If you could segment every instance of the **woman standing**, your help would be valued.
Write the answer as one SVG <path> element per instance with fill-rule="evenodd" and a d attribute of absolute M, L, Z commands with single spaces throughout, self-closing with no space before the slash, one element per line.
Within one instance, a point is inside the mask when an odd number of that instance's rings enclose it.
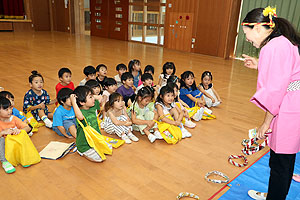
<path fill-rule="evenodd" d="M 257 90 L 251 101 L 266 112 L 265 117 L 263 122 L 257 130 L 257 139 L 264 139 L 268 129 L 272 129 L 272 133 L 267 135 L 269 135 L 270 156 L 269 165 L 271 170 L 269 182 L 268 193 L 263 193 L 251 190 L 247 193 L 254 199 L 283 200 L 287 197 L 293 174 L 296 153 L 300 151 L 300 61 L 299 52 L 300 38 L 294 28 L 287 20 L 277 17 L 276 9 L 268 8 L 257 8 L 249 12 L 243 21 L 242 25 L 247 41 L 251 42 L 254 47 L 261 48 L 258 63 L 254 58 L 244 55 L 245 59 L 245 66 L 258 69 Z"/>

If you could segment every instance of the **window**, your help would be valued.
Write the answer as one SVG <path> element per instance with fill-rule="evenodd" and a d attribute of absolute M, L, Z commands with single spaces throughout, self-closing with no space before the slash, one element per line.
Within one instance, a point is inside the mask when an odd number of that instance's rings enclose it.
<path fill-rule="evenodd" d="M 142 42 L 154 44 L 159 45 L 164 45 L 164 26 L 165 18 L 166 4 L 166 0 L 130 0 L 129 7 L 129 40 Z"/>

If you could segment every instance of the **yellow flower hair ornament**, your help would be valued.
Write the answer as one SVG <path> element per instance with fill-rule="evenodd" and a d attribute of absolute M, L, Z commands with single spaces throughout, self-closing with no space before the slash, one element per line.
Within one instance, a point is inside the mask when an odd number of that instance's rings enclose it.
<path fill-rule="evenodd" d="M 272 8 L 270 6 L 266 7 L 263 11 L 263 15 L 266 17 L 269 16 L 270 22 L 269 24 L 270 28 L 274 28 L 275 26 L 275 24 L 272 19 L 273 15 L 275 17 L 277 17 L 276 12 L 276 8 Z"/>
<path fill-rule="evenodd" d="M 244 25 L 248 26 L 261 25 L 267 25 L 271 28 L 274 28 L 275 27 L 275 23 L 273 21 L 272 16 L 277 17 L 276 12 L 276 8 L 272 8 L 269 6 L 267 7 L 263 10 L 263 14 L 265 17 L 269 16 L 270 22 L 266 22 L 254 23 L 244 22 L 240 25 L 246 26 Z"/>

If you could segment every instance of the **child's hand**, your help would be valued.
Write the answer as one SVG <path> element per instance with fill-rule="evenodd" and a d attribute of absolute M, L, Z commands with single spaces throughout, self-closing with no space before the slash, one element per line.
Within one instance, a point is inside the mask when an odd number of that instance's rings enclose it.
<path fill-rule="evenodd" d="M 26 119 L 25 118 L 24 123 L 29 124 L 29 121 Z"/>
<path fill-rule="evenodd" d="M 182 125 L 181 124 L 181 122 L 175 121 L 174 121 L 173 125 L 178 126 Z"/>
<path fill-rule="evenodd" d="M 71 94 L 70 97 L 71 102 L 76 102 L 76 100 L 77 96 L 75 94 Z"/>
<path fill-rule="evenodd" d="M 153 121 L 148 120 L 146 123 L 149 128 L 152 128 L 154 126 L 155 122 Z"/>
<path fill-rule="evenodd" d="M 185 118 L 189 118 L 189 114 L 188 114 L 187 110 L 184 109 L 184 116 Z"/>
<path fill-rule="evenodd" d="M 41 103 L 38 105 L 40 109 L 44 110 L 45 109 L 45 105 L 43 101 L 42 103 Z"/>
<path fill-rule="evenodd" d="M 66 136 L 68 139 L 72 139 L 74 137 L 72 136 L 67 135 Z"/>
<path fill-rule="evenodd" d="M 126 121 L 125 126 L 131 126 L 132 124 L 132 122 L 130 121 Z"/>
<path fill-rule="evenodd" d="M 12 134 L 14 135 L 18 135 L 21 131 L 18 129 L 14 129 Z"/>
<path fill-rule="evenodd" d="M 7 128 L 9 129 L 6 129 L 0 132 L 0 136 L 4 136 L 13 134 L 13 129 L 11 128 Z"/>
<path fill-rule="evenodd" d="M 212 103 L 215 103 L 215 99 L 212 97 L 211 96 Z"/>

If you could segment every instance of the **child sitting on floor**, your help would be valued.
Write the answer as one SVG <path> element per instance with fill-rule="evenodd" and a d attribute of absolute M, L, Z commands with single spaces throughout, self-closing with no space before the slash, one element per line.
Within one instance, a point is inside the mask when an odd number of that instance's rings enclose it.
<path fill-rule="evenodd" d="M 29 81 L 31 89 L 27 92 L 26 93 L 24 97 L 23 111 L 26 115 L 27 112 L 31 112 L 34 117 L 37 121 L 43 120 L 47 128 L 52 128 L 52 121 L 48 118 L 50 118 L 54 117 L 52 113 L 48 112 L 48 107 L 46 106 L 50 104 L 50 97 L 47 92 L 47 91 L 43 89 L 44 84 L 44 80 L 41 74 L 40 74 L 36 71 L 32 71 L 32 73 L 29 78 Z"/>
<path fill-rule="evenodd" d="M 12 173 L 16 171 L 16 170 L 10 162 L 8 162 L 5 156 L 5 139 L 3 136 L 7 135 L 12 134 L 16 135 L 20 133 L 21 129 L 25 130 L 28 134 L 31 130 L 31 129 L 27 124 L 23 122 L 18 118 L 12 115 L 12 111 L 13 107 L 11 105 L 11 101 L 6 98 L 2 96 L 0 96 L 0 160 L 2 164 L 2 166 L 6 173 Z M 29 167 L 27 166 L 22 166 L 25 167 Z"/>
<path fill-rule="evenodd" d="M 97 119 L 96 110 L 100 110 L 100 106 L 99 102 L 94 99 L 92 90 L 86 86 L 78 86 L 70 96 L 70 97 L 75 114 L 76 118 L 85 126 L 87 125 L 86 122 L 100 134 L 101 134 Z M 103 160 L 99 154 L 97 153 L 95 149 L 90 147 L 88 143 L 83 129 L 77 121 L 77 131 L 76 144 L 78 152 L 81 156 L 83 156 L 89 160 L 95 162 L 102 162 Z"/>
<path fill-rule="evenodd" d="M 20 119 L 25 123 L 27 124 L 28 122 L 26 118 L 19 110 L 14 107 L 15 103 L 14 105 L 14 98 L 13 94 L 8 91 L 1 91 L 0 94 L 0 96 L 4 97 L 10 100 L 11 104 L 12 108 L 13 106 L 12 114 Z"/>
<path fill-rule="evenodd" d="M 147 73 L 151 74 L 153 78 L 154 74 L 154 67 L 151 65 L 147 65 L 144 69 L 144 74 Z M 140 78 L 138 85 L 139 87 L 142 83 L 143 85 L 143 83 Z M 153 86 L 153 82 L 152 85 L 150 86 Z"/>
<path fill-rule="evenodd" d="M 156 99 L 158 95 L 160 88 L 158 85 L 154 86 L 153 85 L 153 77 L 152 75 L 148 73 L 144 73 L 141 78 L 142 82 L 142 84 L 136 88 L 136 95 L 140 89 L 144 87 L 149 86 L 154 92 L 154 98 Z"/>
<path fill-rule="evenodd" d="M 71 101 L 70 96 L 73 92 L 74 91 L 69 88 L 63 88 L 58 92 L 57 96 L 57 100 L 60 105 L 57 108 L 54 113 L 53 118 L 53 129 L 58 135 L 67 137 L 68 138 L 76 138 L 76 131 L 77 133 L 76 126 L 76 122 L 74 110 Z"/>
<path fill-rule="evenodd" d="M 128 70 L 133 76 L 133 84 L 136 89 L 138 87 L 138 83 L 141 78 L 142 74 L 141 66 L 141 62 L 139 60 L 135 59 L 133 60 L 131 60 L 128 65 Z"/>
<path fill-rule="evenodd" d="M 177 84 L 170 82 L 166 85 L 169 87 L 173 89 L 174 89 L 175 101 L 175 102 L 177 106 L 176 108 L 179 108 L 178 112 L 183 112 L 183 118 L 182 122 L 185 127 L 190 128 L 195 128 L 196 126 L 196 124 L 190 120 L 189 114 L 187 110 L 183 104 L 181 102 L 179 98 L 179 88 Z"/>
<path fill-rule="evenodd" d="M 86 78 L 83 79 L 79 84 L 79 86 L 84 86 L 87 81 L 90 80 L 96 80 L 96 69 L 92 66 L 86 66 L 83 71 L 84 75 L 85 73 Z"/>
<path fill-rule="evenodd" d="M 204 99 L 207 107 L 215 107 L 219 105 L 222 101 L 220 97 L 216 91 L 213 86 L 212 79 L 212 73 L 208 71 L 204 71 L 201 77 L 201 81 L 203 81 L 199 84 L 198 88 L 204 95 Z"/>
<path fill-rule="evenodd" d="M 141 88 L 138 92 L 136 98 L 134 102 L 130 108 L 128 113 L 132 120 L 133 125 L 132 126 L 134 131 L 139 131 L 142 135 L 146 134 L 147 135 L 150 142 L 152 143 L 157 139 L 162 139 L 162 137 L 157 127 L 157 124 L 152 120 L 156 120 L 158 119 L 158 115 L 154 108 L 153 97 L 154 96 L 152 88 L 148 86 Z"/>
<path fill-rule="evenodd" d="M 117 92 L 122 95 L 125 102 L 125 105 L 126 107 L 131 105 L 134 100 L 136 95 L 132 87 L 133 87 L 133 75 L 129 72 L 124 72 L 121 77 L 121 82 L 122 80 L 123 85 L 117 89 Z"/>
<path fill-rule="evenodd" d="M 58 71 L 58 75 L 60 82 L 56 85 L 55 90 L 56 88 L 56 98 L 58 93 L 62 88 L 68 88 L 72 90 L 73 92 L 74 88 L 75 90 L 73 82 L 71 80 L 72 74 L 70 70 L 71 69 L 66 68 L 62 68 Z"/>
<path fill-rule="evenodd" d="M 104 105 L 109 99 L 110 94 L 114 93 L 118 89 L 117 86 L 117 82 L 112 78 L 106 78 L 106 80 L 104 82 L 104 89 L 102 97 L 103 97 L 102 99 L 103 105 L 104 107 Z"/>
<path fill-rule="evenodd" d="M 175 74 L 176 73 L 176 69 L 174 63 L 172 62 L 166 62 L 163 66 L 163 72 L 160 74 L 159 79 L 158 85 L 161 87 L 165 86 L 167 84 L 167 80 L 170 76 Z"/>
<path fill-rule="evenodd" d="M 103 64 L 99 64 L 96 68 L 96 73 L 97 75 L 96 80 L 98 81 L 102 88 L 104 87 L 104 83 L 106 78 L 107 78 L 106 73 L 107 75 L 107 66 Z"/>
<path fill-rule="evenodd" d="M 181 121 L 182 121 L 184 113 L 183 112 L 179 112 L 179 109 L 175 103 L 174 90 L 167 86 L 165 86 L 161 88 L 160 93 L 156 100 L 155 107 L 157 111 L 161 121 L 166 123 L 169 124 L 179 127 L 181 131 L 180 135 L 181 133 L 182 138 L 189 137 L 191 137 L 191 133 L 188 132 L 183 126 Z"/>
<path fill-rule="evenodd" d="M 121 63 L 122 64 L 118 64 L 116 67 L 116 72 L 117 70 L 118 74 L 114 76 L 114 80 L 115 79 L 117 83 L 117 86 L 118 88 L 123 85 L 122 84 L 121 78 L 122 74 L 126 72 L 127 70 L 127 68 L 125 64 Z"/>
<path fill-rule="evenodd" d="M 103 122 L 103 127 L 104 131 L 110 134 L 114 133 L 127 143 L 130 144 L 131 140 L 136 142 L 139 140 L 132 132 L 132 126 L 131 128 L 132 123 L 126 112 L 125 101 L 124 103 L 122 95 L 116 92 L 116 93 L 111 94 L 109 97 L 109 101 L 106 103 L 105 108 L 106 113 Z"/>
<path fill-rule="evenodd" d="M 195 106 L 197 102 L 197 106 L 202 107 L 204 107 L 205 103 L 203 96 L 203 93 L 200 92 L 196 86 L 196 84 L 194 78 L 194 73 L 190 71 L 185 71 L 185 72 L 181 74 L 181 81 L 180 96 L 179 94 L 180 99 L 184 102 L 191 108 Z"/>

